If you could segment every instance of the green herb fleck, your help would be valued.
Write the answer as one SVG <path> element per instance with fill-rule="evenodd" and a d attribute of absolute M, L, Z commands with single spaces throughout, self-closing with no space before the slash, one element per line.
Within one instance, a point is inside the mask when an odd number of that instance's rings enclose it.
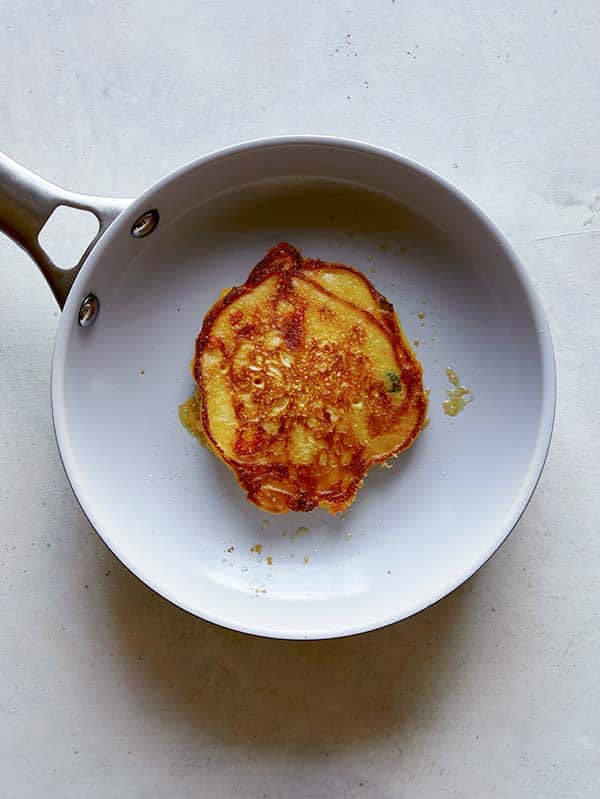
<path fill-rule="evenodd" d="M 401 382 L 399 377 L 397 373 L 391 371 L 386 373 L 384 380 L 384 382 L 386 389 L 389 393 L 397 393 L 401 391 Z"/>

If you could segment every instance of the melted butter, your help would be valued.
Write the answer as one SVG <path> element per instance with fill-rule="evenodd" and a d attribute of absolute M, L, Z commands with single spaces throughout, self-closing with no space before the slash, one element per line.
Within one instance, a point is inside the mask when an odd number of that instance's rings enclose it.
<path fill-rule="evenodd" d="M 447 399 L 443 401 L 443 409 L 445 414 L 449 416 L 454 417 L 466 407 L 466 405 L 473 401 L 474 397 L 470 389 L 461 385 L 459 377 L 455 370 L 448 366 L 446 370 L 447 378 L 451 386 L 446 389 L 446 393 Z"/>

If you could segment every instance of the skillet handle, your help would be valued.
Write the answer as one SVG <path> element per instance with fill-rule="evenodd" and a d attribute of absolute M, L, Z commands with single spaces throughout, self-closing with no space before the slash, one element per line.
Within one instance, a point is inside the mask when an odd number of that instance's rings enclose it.
<path fill-rule="evenodd" d="M 74 193 L 57 186 L 25 168 L 4 154 L 0 153 L 0 229 L 27 252 L 40 268 L 60 307 L 64 306 L 68 293 L 78 272 L 96 243 L 120 212 L 130 204 L 132 200 L 99 197 Z M 61 205 L 92 212 L 99 222 L 99 230 L 75 266 L 70 269 L 60 269 L 49 257 L 39 244 L 38 235 L 53 211 Z"/>

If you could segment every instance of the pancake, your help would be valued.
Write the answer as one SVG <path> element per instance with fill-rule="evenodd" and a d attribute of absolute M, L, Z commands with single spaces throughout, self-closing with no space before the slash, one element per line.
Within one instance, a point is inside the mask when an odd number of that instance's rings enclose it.
<path fill-rule="evenodd" d="M 208 312 L 196 341 L 192 369 L 198 392 L 179 411 L 185 426 L 233 471 L 249 500 L 267 512 L 310 511 L 322 505 L 335 514 L 350 506 L 371 466 L 385 462 L 411 445 L 425 424 L 427 401 L 422 382 L 422 370 L 400 326 L 393 307 L 360 272 L 347 266 L 303 258 L 298 250 L 285 242 L 272 248 L 250 274 L 244 285 L 225 291 Z"/>

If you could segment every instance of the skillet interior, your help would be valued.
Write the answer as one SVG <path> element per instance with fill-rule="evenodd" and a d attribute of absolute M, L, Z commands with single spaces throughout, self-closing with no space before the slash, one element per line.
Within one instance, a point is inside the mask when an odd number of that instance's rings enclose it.
<path fill-rule="evenodd" d="M 368 147 L 308 139 L 237 148 L 184 169 L 141 198 L 114 225 L 83 268 L 66 305 L 57 341 L 53 374 L 53 403 L 58 441 L 72 484 L 83 508 L 108 545 L 143 580 L 177 604 L 204 618 L 238 629 L 282 637 L 320 637 L 350 634 L 401 619 L 427 606 L 460 583 L 494 552 L 519 517 L 541 470 L 551 430 L 554 398 L 552 352 L 544 317 L 508 247 L 471 204 L 415 166 Z M 391 470 L 371 474 L 352 509 L 336 519 L 322 511 L 271 518 L 249 505 L 225 466 L 199 448 L 177 421 L 177 407 L 194 388 L 188 368 L 194 339 L 205 312 L 223 287 L 242 283 L 250 268 L 273 243 L 290 240 L 308 256 L 357 265 L 394 304 L 409 338 L 420 340 L 418 352 L 431 393 L 429 428 Z M 476 399 L 456 420 L 442 414 L 449 364 L 473 391 Z M 128 233 L 133 219 L 149 206 L 159 209 L 162 222 L 149 238 L 135 241 Z M 101 314 L 94 326 L 84 331 L 75 324 L 79 301 L 89 290 L 101 297 Z"/>

